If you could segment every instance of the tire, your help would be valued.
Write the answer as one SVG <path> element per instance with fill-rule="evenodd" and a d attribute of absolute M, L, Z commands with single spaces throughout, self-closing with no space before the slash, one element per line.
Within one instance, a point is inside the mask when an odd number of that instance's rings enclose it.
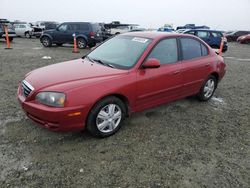
<path fill-rule="evenodd" d="M 62 43 L 56 43 L 57 46 L 62 46 L 64 44 Z"/>
<path fill-rule="evenodd" d="M 108 137 L 114 134 L 119 130 L 126 115 L 126 107 L 125 105 L 119 98 L 111 96 L 103 99 L 100 101 L 93 107 L 88 116 L 87 123 L 87 130 L 94 136 L 103 138 Z"/>
<path fill-rule="evenodd" d="M 25 35 L 25 37 L 29 39 L 30 37 L 31 39 L 31 36 L 29 32 L 26 32 Z"/>
<path fill-rule="evenodd" d="M 80 49 L 85 49 L 87 45 L 87 43 L 85 39 L 83 38 L 77 38 L 77 47 Z"/>
<path fill-rule="evenodd" d="M 213 96 L 214 92 L 216 89 L 218 81 L 215 76 L 211 75 L 210 75 L 203 84 L 199 92 L 198 97 L 200 101 L 207 101 Z"/>
<path fill-rule="evenodd" d="M 41 43 L 42 43 L 44 47 L 51 47 L 52 45 L 52 41 L 49 37 L 45 36 L 41 38 Z"/>

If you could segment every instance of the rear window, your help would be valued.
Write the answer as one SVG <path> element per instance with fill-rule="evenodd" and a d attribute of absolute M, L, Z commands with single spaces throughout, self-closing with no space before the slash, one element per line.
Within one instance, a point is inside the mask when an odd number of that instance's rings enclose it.
<path fill-rule="evenodd" d="M 97 31 L 101 30 L 101 26 L 97 23 L 96 24 L 92 24 L 92 26 L 93 32 L 97 32 Z"/>

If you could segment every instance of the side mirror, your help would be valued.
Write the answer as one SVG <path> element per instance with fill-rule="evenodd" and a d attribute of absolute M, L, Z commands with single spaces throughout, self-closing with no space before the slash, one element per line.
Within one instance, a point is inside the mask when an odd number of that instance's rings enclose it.
<path fill-rule="evenodd" d="M 160 66 L 160 61 L 157 59 L 155 58 L 151 58 L 147 60 L 142 66 L 144 69 L 151 68 L 159 68 Z"/>

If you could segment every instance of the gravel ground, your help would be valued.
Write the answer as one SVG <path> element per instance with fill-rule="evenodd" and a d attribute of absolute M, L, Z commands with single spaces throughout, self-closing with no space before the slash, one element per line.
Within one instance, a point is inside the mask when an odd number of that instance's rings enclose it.
<path fill-rule="evenodd" d="M 24 75 L 33 69 L 58 62 L 74 59 L 81 57 L 88 50 L 81 50 L 79 54 L 72 54 L 72 46 L 43 48 L 38 39 L 14 39 L 11 50 L 4 50 L 5 43 L 0 41 L 0 169 L 0 187 L 108 187 L 148 187 L 152 188 L 169 187 L 250 187 L 250 89 L 249 85 L 250 77 L 250 45 L 242 45 L 235 43 L 230 43 L 228 52 L 224 54 L 227 67 L 227 74 L 218 87 L 213 98 L 208 102 L 202 103 L 191 97 L 169 104 L 161 106 L 135 114 L 125 121 L 124 125 L 117 134 L 106 139 L 98 139 L 91 136 L 86 132 L 64 133 L 55 133 L 39 127 L 24 115 L 16 99 L 16 93 L 18 82 L 23 79 Z M 47 55 L 52 59 L 41 59 Z"/>

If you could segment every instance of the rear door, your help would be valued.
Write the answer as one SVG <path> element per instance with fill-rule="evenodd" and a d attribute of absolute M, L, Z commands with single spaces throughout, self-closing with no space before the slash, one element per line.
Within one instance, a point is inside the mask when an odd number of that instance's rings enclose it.
<path fill-rule="evenodd" d="M 137 110 L 141 110 L 152 106 L 173 100 L 181 96 L 182 94 L 182 71 L 181 73 L 182 65 L 180 61 L 179 62 L 178 47 L 176 38 L 172 38 L 170 39 L 165 39 L 159 42 L 153 49 L 149 55 L 147 59 L 151 58 L 155 58 L 159 60 L 161 64 L 160 68 L 150 69 L 144 69 L 142 68 L 138 70 L 137 77 L 137 85 L 136 102 Z"/>
<path fill-rule="evenodd" d="M 211 61 L 213 61 L 208 54 L 208 50 L 206 46 L 199 41 L 193 38 L 183 37 L 181 39 L 180 37 L 180 41 L 182 56 L 182 61 L 183 73 L 182 71 L 183 77 L 183 88 L 184 92 L 187 96 L 190 95 L 197 94 L 200 89 L 202 84 L 207 77 L 209 73 L 210 73 L 212 68 L 211 65 Z"/>

